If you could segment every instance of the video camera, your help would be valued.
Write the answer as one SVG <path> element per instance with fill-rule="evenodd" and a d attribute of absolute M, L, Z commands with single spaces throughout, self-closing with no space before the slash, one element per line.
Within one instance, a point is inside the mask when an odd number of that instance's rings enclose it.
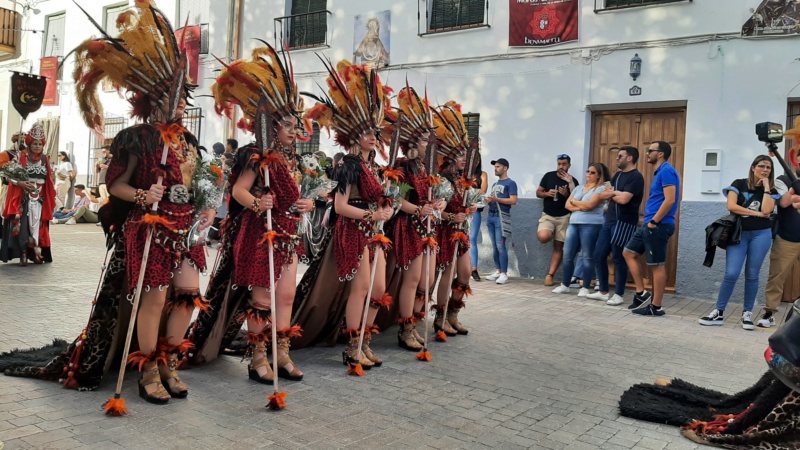
<path fill-rule="evenodd" d="M 800 182 L 795 175 L 795 172 L 785 161 L 778 150 L 777 144 L 783 141 L 784 132 L 783 131 L 783 126 L 777 123 L 767 122 L 763 122 L 755 125 L 755 131 L 759 141 L 764 142 L 770 151 L 770 155 L 777 159 L 786 173 L 786 176 L 792 181 L 792 187 L 796 193 L 800 193 Z"/>

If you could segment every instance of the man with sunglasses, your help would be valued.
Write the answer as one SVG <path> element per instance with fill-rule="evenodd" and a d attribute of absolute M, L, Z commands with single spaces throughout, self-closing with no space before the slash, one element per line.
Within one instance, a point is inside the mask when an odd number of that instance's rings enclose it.
<path fill-rule="evenodd" d="M 557 158 L 557 170 L 545 173 L 536 192 L 537 197 L 544 200 L 543 213 L 538 225 L 537 238 L 543 245 L 553 240 L 553 252 L 551 257 L 549 270 L 544 282 L 545 286 L 554 286 L 553 276 L 562 262 L 564 243 L 569 222 L 570 212 L 566 207 L 566 203 L 571 193 L 579 183 L 567 172 L 571 166 L 571 157 L 566 154 L 559 154 Z"/>
<path fill-rule="evenodd" d="M 639 157 L 638 149 L 629 145 L 617 149 L 616 162 L 618 170 L 611 180 L 612 189 L 607 189 L 599 194 L 600 198 L 609 201 L 604 217 L 604 223 L 598 236 L 593 259 L 597 265 L 596 269 L 598 278 L 599 292 L 588 294 L 586 298 L 604 301 L 609 305 L 622 305 L 628 273 L 628 269 L 623 252 L 625 246 L 636 231 L 639 217 L 639 209 L 644 195 L 644 177 L 636 168 Z M 609 254 L 613 255 L 615 274 L 615 294 L 609 299 L 608 272 L 607 258 Z"/>
<path fill-rule="evenodd" d="M 680 179 L 678 173 L 667 161 L 673 151 L 669 143 L 661 141 L 651 143 L 647 151 L 647 162 L 655 166 L 654 174 L 645 208 L 644 225 L 638 229 L 625 247 L 624 256 L 636 286 L 636 292 L 632 304 L 628 307 L 635 314 L 649 316 L 663 316 L 662 301 L 667 279 L 666 262 L 668 242 L 675 230 L 675 218 L 678 208 L 678 197 L 680 193 Z M 646 262 L 652 272 L 653 290 L 652 294 L 645 290 L 643 275 L 637 259 L 643 253 L 646 258 Z"/>

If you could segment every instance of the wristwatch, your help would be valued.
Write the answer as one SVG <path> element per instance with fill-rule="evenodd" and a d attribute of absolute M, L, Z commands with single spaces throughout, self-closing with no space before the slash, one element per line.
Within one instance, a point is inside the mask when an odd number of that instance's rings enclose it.
<path fill-rule="evenodd" d="M 654 221 L 656 220 L 652 220 L 648 223 L 653 225 L 656 226 L 660 225 L 660 222 Z"/>

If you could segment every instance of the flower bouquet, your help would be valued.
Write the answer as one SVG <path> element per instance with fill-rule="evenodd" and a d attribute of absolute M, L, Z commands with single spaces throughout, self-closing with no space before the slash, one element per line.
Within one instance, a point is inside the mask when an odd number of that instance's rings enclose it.
<path fill-rule="evenodd" d="M 10 162 L 0 167 L 0 176 L 14 182 L 22 181 L 26 181 L 29 179 L 27 170 L 20 164 L 16 162 Z"/>
<path fill-rule="evenodd" d="M 196 169 L 193 176 L 191 189 L 194 200 L 193 201 L 197 216 L 209 209 L 216 209 L 221 205 L 224 194 L 224 178 L 220 162 L 216 160 L 207 161 L 198 158 Z M 196 221 L 187 236 L 187 246 L 191 248 L 199 243 L 205 242 L 205 237 L 209 228 L 199 232 L 200 221 Z"/>
<path fill-rule="evenodd" d="M 445 203 L 449 203 L 455 193 L 453 185 L 447 178 L 439 175 L 433 175 L 429 177 L 429 182 L 432 188 L 432 198 L 435 200 L 441 199 L 445 201 Z M 438 209 L 434 209 L 434 216 L 437 221 L 441 221 L 441 213 Z"/>
<path fill-rule="evenodd" d="M 327 161 L 321 161 L 311 154 L 306 154 L 301 157 L 298 167 L 300 171 L 301 177 L 299 183 L 300 195 L 302 199 L 310 199 L 314 200 L 322 194 L 330 192 L 337 186 L 337 182 L 329 179 L 325 175 L 325 169 L 327 165 Z M 313 238 L 313 224 L 309 212 L 303 213 L 298 227 L 297 234 L 308 234 L 309 238 Z"/>

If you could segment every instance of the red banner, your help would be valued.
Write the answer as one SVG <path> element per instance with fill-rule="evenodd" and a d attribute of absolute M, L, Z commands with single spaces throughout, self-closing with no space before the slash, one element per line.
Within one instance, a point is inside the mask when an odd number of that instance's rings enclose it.
<path fill-rule="evenodd" d="M 42 105 L 49 106 L 57 106 L 59 98 L 57 89 L 58 67 L 58 57 L 43 57 L 40 61 L 40 76 L 47 78 L 47 82 Z"/>
<path fill-rule="evenodd" d="M 509 46 L 533 47 L 551 45 L 578 40 L 579 6 L 579 0 L 509 0 L 510 17 L 509 22 Z"/>
<path fill-rule="evenodd" d="M 179 45 L 183 39 L 183 48 L 180 50 L 185 50 L 188 58 L 188 82 L 197 85 L 198 83 L 200 46 L 201 42 L 201 26 L 188 26 L 174 31 Z"/>

